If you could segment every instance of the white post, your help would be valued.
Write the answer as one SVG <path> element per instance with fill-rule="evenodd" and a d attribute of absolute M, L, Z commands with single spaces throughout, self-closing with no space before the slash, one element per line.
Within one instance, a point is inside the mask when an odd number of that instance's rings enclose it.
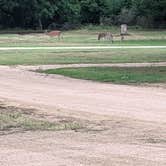
<path fill-rule="evenodd" d="M 128 29 L 126 24 L 122 24 L 121 26 L 121 30 L 120 34 L 122 35 L 126 35 L 128 33 Z"/>

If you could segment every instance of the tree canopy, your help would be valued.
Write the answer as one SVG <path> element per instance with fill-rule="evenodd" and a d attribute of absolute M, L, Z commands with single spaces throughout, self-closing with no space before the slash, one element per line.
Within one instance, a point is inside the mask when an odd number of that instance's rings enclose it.
<path fill-rule="evenodd" d="M 19 28 L 44 29 L 48 28 L 52 29 L 59 28 L 69 29 L 77 26 L 83 24 L 94 24 L 117 25 L 122 23 L 126 23 L 130 25 L 139 25 L 145 27 L 162 27 L 166 26 L 166 0 L 0 0 L 0 28 Z"/>

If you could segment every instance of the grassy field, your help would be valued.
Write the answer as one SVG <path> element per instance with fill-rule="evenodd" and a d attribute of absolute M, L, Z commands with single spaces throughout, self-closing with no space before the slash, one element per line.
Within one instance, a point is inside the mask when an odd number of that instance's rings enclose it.
<path fill-rule="evenodd" d="M 0 34 L 0 47 L 9 46 L 39 46 L 83 46 L 110 45 L 166 45 L 166 31 L 164 30 L 142 30 L 130 29 L 129 27 L 129 36 L 125 36 L 125 41 L 121 42 L 120 41 L 120 36 L 118 36 L 120 31 L 120 29 L 116 27 L 101 27 L 97 26 L 99 27 L 84 27 L 83 29 L 77 30 L 67 31 L 63 32 L 63 37 L 60 41 L 56 38 L 51 38 L 43 33 L 44 34 L 30 34 L 26 35 L 10 34 Z M 112 32 L 116 37 L 114 37 L 115 41 L 114 44 L 108 41 L 98 41 L 97 38 L 99 32 L 108 32 L 108 31 Z"/>
<path fill-rule="evenodd" d="M 58 74 L 71 77 L 74 78 L 90 80 L 102 82 L 110 82 L 118 84 L 132 84 L 151 83 L 166 83 L 166 67 L 120 67 L 122 68 L 116 67 L 88 67 L 84 68 L 68 68 L 54 69 L 50 69 L 42 72 L 49 74 Z"/>
<path fill-rule="evenodd" d="M 96 64 L 103 63 L 120 63 L 149 62 L 165 62 L 166 60 L 166 49 L 113 49 L 111 50 L 104 50 L 94 51 L 96 50 L 90 51 L 86 50 L 82 51 L 80 50 L 70 51 L 64 50 L 59 51 L 49 50 L 34 50 L 28 51 L 30 50 L 10 51 L 1 51 L 0 54 L 0 65 L 29 65 L 50 64 L 66 64 L 87 63 L 98 63 Z"/>
<path fill-rule="evenodd" d="M 0 65 L 27 65 L 50 64 L 63 64 L 86 63 L 116 63 L 151 62 L 161 62 L 166 61 L 166 49 L 111 49 L 107 50 L 74 50 L 63 50 L 59 51 L 51 50 L 38 50 L 6 51 L 0 51 Z M 99 27 L 90 26 L 82 28 L 84 29 L 63 32 L 63 39 L 59 41 L 55 38 L 51 38 L 43 34 L 30 34 L 26 35 L 10 34 L 0 34 L 0 47 L 20 46 L 29 47 L 27 46 L 35 47 L 40 46 L 44 47 L 49 46 L 112 46 L 110 45 L 119 46 L 133 46 L 138 45 L 147 46 L 159 45 L 166 46 L 166 31 L 162 30 L 138 30 L 129 28 L 129 36 L 126 36 L 125 41 L 121 42 L 119 37 L 115 37 L 115 41 L 113 44 L 108 41 L 98 41 L 97 36 L 99 32 L 104 32 L 111 31 L 115 35 L 119 35 L 119 28 L 115 27 Z"/>

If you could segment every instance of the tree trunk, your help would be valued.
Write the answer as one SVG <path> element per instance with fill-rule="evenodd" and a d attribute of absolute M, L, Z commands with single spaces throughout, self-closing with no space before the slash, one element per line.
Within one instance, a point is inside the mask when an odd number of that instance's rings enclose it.
<path fill-rule="evenodd" d="M 40 17 L 38 20 L 39 29 L 42 30 L 43 30 L 43 27 L 42 22 Z"/>

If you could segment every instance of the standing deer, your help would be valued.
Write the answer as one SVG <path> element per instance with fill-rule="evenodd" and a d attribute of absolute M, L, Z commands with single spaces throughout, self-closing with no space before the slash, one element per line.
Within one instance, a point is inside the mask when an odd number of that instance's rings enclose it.
<path fill-rule="evenodd" d="M 103 40 L 108 40 L 112 41 L 113 44 L 113 34 L 111 32 L 107 32 L 105 33 L 99 33 L 98 36 L 98 40 L 105 39 Z"/>
<path fill-rule="evenodd" d="M 57 30 L 53 31 L 49 31 L 51 32 L 46 31 L 46 35 L 50 36 L 51 37 L 58 37 L 59 41 L 61 37 L 61 33 L 63 32 L 59 31 L 55 31 Z"/>

